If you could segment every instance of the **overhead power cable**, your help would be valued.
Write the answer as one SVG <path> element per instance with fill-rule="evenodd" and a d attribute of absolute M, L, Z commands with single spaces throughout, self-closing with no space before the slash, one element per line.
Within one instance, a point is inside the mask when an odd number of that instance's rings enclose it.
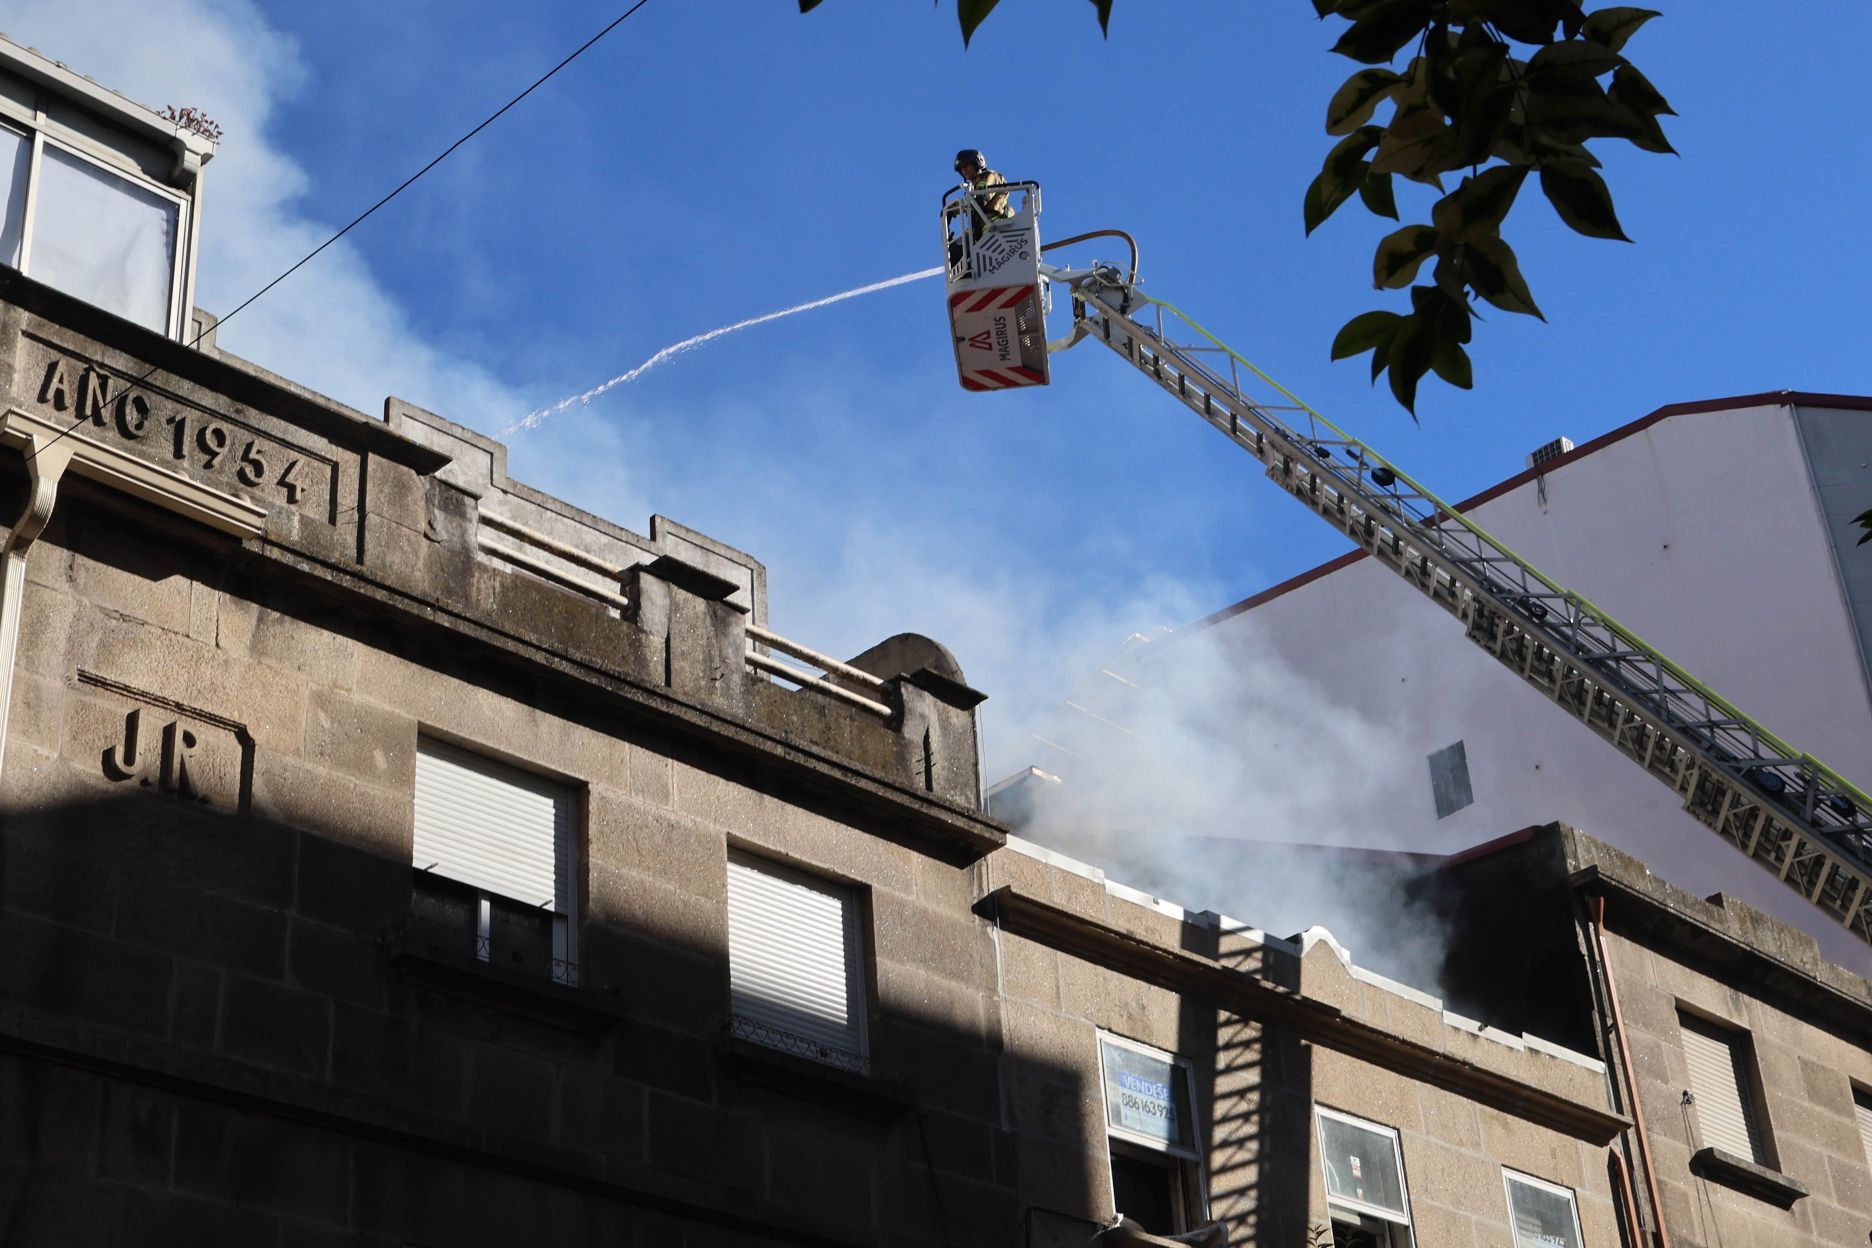
<path fill-rule="evenodd" d="M 216 321 L 217 328 L 240 313 L 394 199 L 460 148 L 521 102 L 646 5 L 650 0 L 637 1 L 520 92 L 448 146 L 393 189 Z M 82 416 L 43 446 L 37 447 L 24 458 L 28 462 L 47 447 L 69 435 L 90 417 Z M 120 399 L 140 389 L 161 367 L 156 365 L 137 378 L 120 393 Z M 194 348 L 207 331 L 205 324 L 185 345 Z"/>

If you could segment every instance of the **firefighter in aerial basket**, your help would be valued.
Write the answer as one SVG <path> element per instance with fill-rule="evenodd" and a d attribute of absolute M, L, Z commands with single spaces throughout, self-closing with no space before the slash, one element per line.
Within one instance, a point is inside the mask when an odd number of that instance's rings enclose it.
<path fill-rule="evenodd" d="M 1006 177 L 988 167 L 984 154 L 979 149 L 965 149 L 957 152 L 954 169 L 972 192 L 987 187 L 1006 185 Z M 969 228 L 971 241 L 979 241 L 990 220 L 1009 219 L 1013 214 L 1006 192 L 973 197 Z M 962 239 L 951 239 L 949 250 L 949 263 L 952 270 L 961 261 L 963 250 Z"/>

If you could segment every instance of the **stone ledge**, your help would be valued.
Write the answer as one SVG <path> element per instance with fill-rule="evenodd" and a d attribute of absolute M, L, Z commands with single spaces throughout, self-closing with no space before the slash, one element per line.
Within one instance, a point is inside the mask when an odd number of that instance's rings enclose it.
<path fill-rule="evenodd" d="M 403 935 L 387 942 L 389 960 L 406 982 L 444 992 L 543 1022 L 587 1032 L 603 1031 L 629 1016 L 627 1008 L 616 996 L 596 990 L 561 984 L 542 977 L 483 962 L 468 955 Z"/>
<path fill-rule="evenodd" d="M 902 829 L 975 859 L 1005 844 L 1006 826 L 984 814 L 920 792 L 768 724 L 731 717 L 689 702 L 665 688 L 643 684 L 624 673 L 595 664 L 594 656 L 565 653 L 508 633 L 490 623 L 373 580 L 356 570 L 327 563 L 287 547 L 267 543 L 262 550 L 246 552 L 249 558 L 301 574 L 306 579 L 293 587 L 299 592 L 370 605 L 398 618 L 405 626 L 434 631 L 485 649 L 498 659 L 525 665 L 549 677 L 569 683 L 586 696 L 639 716 L 650 723 L 755 762 L 762 769 L 782 775 L 807 790 L 901 822 Z"/>
<path fill-rule="evenodd" d="M 880 1121 L 891 1121 L 915 1108 L 916 1096 L 905 1081 L 848 1071 L 725 1033 L 714 1044 L 717 1060 L 744 1082 L 771 1089 Z"/>
<path fill-rule="evenodd" d="M 1284 1026 L 1301 1039 L 1445 1090 L 1601 1147 L 1631 1126 L 1629 1119 L 1571 1095 L 1529 1081 L 1521 1072 L 1486 1067 L 1455 1049 L 1437 1047 L 1393 1033 L 1388 1028 L 1350 1016 L 1339 1006 L 1182 948 L 1155 942 L 1006 884 L 977 901 L 976 911 L 1006 930 L 1062 952 L 1174 992 L 1186 993 L 1244 1019 Z"/>
<path fill-rule="evenodd" d="M 1792 1208 L 1793 1203 L 1811 1194 L 1805 1185 L 1777 1171 L 1716 1147 L 1704 1147 L 1693 1154 L 1690 1163 L 1692 1170 L 1703 1177 L 1768 1202 L 1782 1209 Z"/>

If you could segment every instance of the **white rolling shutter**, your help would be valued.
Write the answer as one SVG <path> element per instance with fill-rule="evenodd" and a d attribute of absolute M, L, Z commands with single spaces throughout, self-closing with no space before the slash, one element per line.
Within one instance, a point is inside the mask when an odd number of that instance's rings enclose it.
<path fill-rule="evenodd" d="M 570 795 L 564 786 L 449 745 L 426 739 L 419 741 L 415 773 L 415 812 L 412 862 L 416 868 L 530 905 L 549 906 L 561 914 L 569 913 Z"/>
<path fill-rule="evenodd" d="M 1857 1091 L 1854 1098 L 1855 1114 L 1868 1165 L 1872 1167 L 1872 1092 Z"/>
<path fill-rule="evenodd" d="M 731 1006 L 735 1018 L 800 1038 L 837 1053 L 863 1057 L 865 1045 L 857 937 L 857 899 L 851 891 L 750 856 L 731 853 L 727 865 Z"/>
<path fill-rule="evenodd" d="M 1689 1015 L 1680 1015 L 1680 1026 L 1698 1123 L 1703 1145 L 1716 1147 L 1758 1163 L 1764 1160 L 1754 1108 L 1750 1077 L 1741 1038 Z"/>

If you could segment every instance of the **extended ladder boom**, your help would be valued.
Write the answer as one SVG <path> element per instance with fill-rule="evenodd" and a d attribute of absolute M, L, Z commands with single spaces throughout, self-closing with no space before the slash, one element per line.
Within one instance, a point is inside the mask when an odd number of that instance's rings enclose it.
<path fill-rule="evenodd" d="M 1243 360 L 1173 307 L 1145 296 L 1112 269 L 1072 276 L 1075 336 L 1095 336 L 1264 464 L 1269 477 L 1463 624 L 1470 639 L 1680 795 L 1689 813 L 1863 940 L 1872 943 L 1872 799 L 1813 758 L 1787 746 L 1585 599 L 1552 581 L 1376 453 L 1288 395 L 1296 426 L 1241 391 Z M 1165 312 L 1201 341 L 1178 345 L 1166 337 Z"/>

